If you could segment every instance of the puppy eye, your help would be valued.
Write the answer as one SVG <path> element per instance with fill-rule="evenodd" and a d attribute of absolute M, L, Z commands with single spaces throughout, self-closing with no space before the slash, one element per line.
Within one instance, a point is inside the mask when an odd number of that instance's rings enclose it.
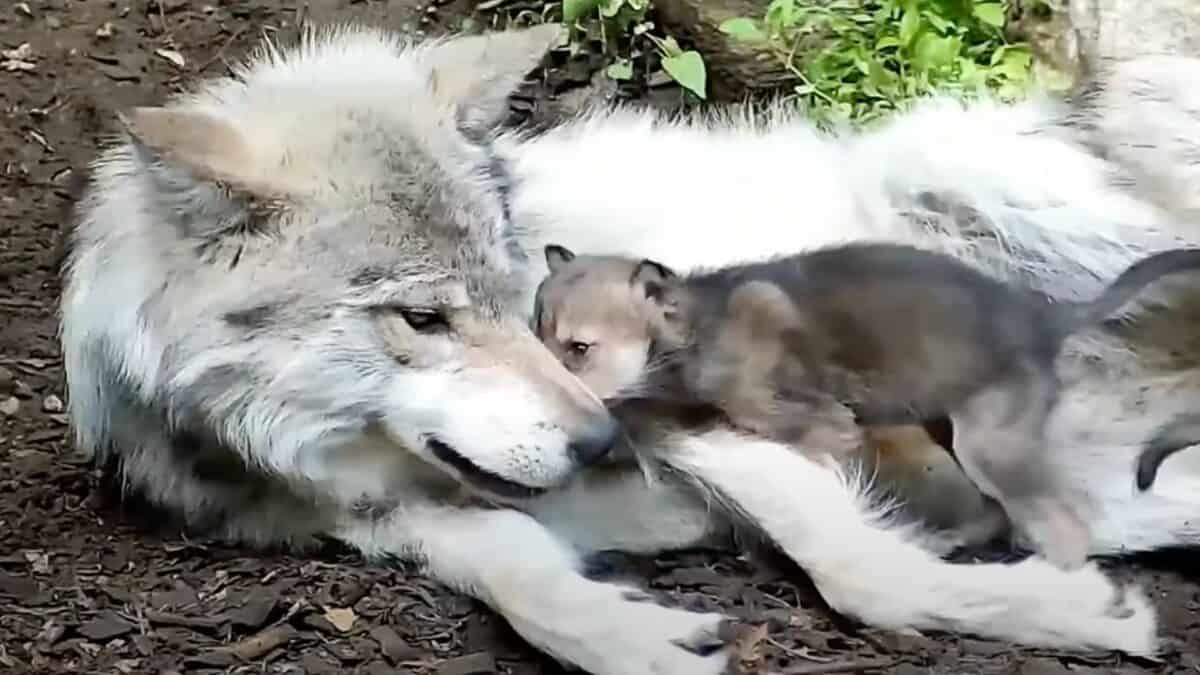
<path fill-rule="evenodd" d="M 582 357 L 587 354 L 591 347 L 592 346 L 588 343 L 578 341 L 569 342 L 568 349 L 573 355 Z"/>
<path fill-rule="evenodd" d="M 450 328 L 445 314 L 440 310 L 424 308 L 398 307 L 394 309 L 413 330 L 422 333 L 444 332 Z"/>

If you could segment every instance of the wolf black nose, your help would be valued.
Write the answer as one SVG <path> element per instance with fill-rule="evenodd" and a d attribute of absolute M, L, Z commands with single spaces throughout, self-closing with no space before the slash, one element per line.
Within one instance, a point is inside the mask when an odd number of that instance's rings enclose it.
<path fill-rule="evenodd" d="M 570 440 L 568 448 L 571 454 L 580 465 L 587 465 L 597 462 L 610 452 L 618 440 L 620 433 L 620 423 L 611 415 L 606 415 L 587 425 Z"/>

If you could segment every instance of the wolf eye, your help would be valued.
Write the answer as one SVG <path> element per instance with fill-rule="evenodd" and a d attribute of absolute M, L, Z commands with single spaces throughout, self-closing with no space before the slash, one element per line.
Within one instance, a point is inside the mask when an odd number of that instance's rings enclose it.
<path fill-rule="evenodd" d="M 586 355 L 591 348 L 591 344 L 578 341 L 574 341 L 568 344 L 568 349 L 573 355 L 581 357 Z"/>
<path fill-rule="evenodd" d="M 396 310 L 410 327 L 417 332 L 427 333 L 444 331 L 449 328 L 448 322 L 444 313 L 436 309 L 418 308 L 398 308 Z"/>

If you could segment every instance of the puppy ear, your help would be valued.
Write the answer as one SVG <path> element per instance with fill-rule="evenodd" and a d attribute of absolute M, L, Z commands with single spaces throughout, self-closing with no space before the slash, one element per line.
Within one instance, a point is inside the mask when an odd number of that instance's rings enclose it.
<path fill-rule="evenodd" d="M 631 278 L 631 283 L 636 286 L 641 286 L 644 290 L 646 297 L 654 302 L 663 303 L 668 285 L 678 277 L 675 272 L 661 263 L 647 259 L 643 259 L 637 265 Z"/>
<path fill-rule="evenodd" d="M 574 253 L 565 247 L 555 244 L 547 244 L 544 250 L 546 262 L 550 272 L 554 273 L 564 265 L 570 262 L 576 257 Z"/>

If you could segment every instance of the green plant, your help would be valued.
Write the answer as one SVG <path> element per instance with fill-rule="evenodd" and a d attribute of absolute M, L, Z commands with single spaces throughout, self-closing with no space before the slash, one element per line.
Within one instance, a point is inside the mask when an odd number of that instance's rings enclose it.
<path fill-rule="evenodd" d="M 965 0 L 772 0 L 762 17 L 740 17 L 723 22 L 721 30 L 737 39 L 761 42 L 777 54 L 798 81 L 793 92 L 807 104 L 811 115 L 819 122 L 866 124 L 904 106 L 908 101 L 927 93 L 953 91 L 969 96 L 986 89 L 1007 101 L 1021 96 L 1030 83 L 1032 56 L 1027 44 L 1010 44 L 1005 37 L 1007 9 L 1005 2 Z"/>
<path fill-rule="evenodd" d="M 701 98 L 706 98 L 706 71 L 702 56 L 694 50 L 683 50 L 672 37 L 655 35 L 653 22 L 648 18 L 652 0 L 562 0 L 562 21 L 572 28 L 572 44 L 578 46 L 589 40 L 599 41 L 609 62 L 605 74 L 615 80 L 628 80 L 634 77 L 636 65 L 645 65 L 645 57 L 651 49 L 657 56 L 664 72 L 684 88 Z"/>

